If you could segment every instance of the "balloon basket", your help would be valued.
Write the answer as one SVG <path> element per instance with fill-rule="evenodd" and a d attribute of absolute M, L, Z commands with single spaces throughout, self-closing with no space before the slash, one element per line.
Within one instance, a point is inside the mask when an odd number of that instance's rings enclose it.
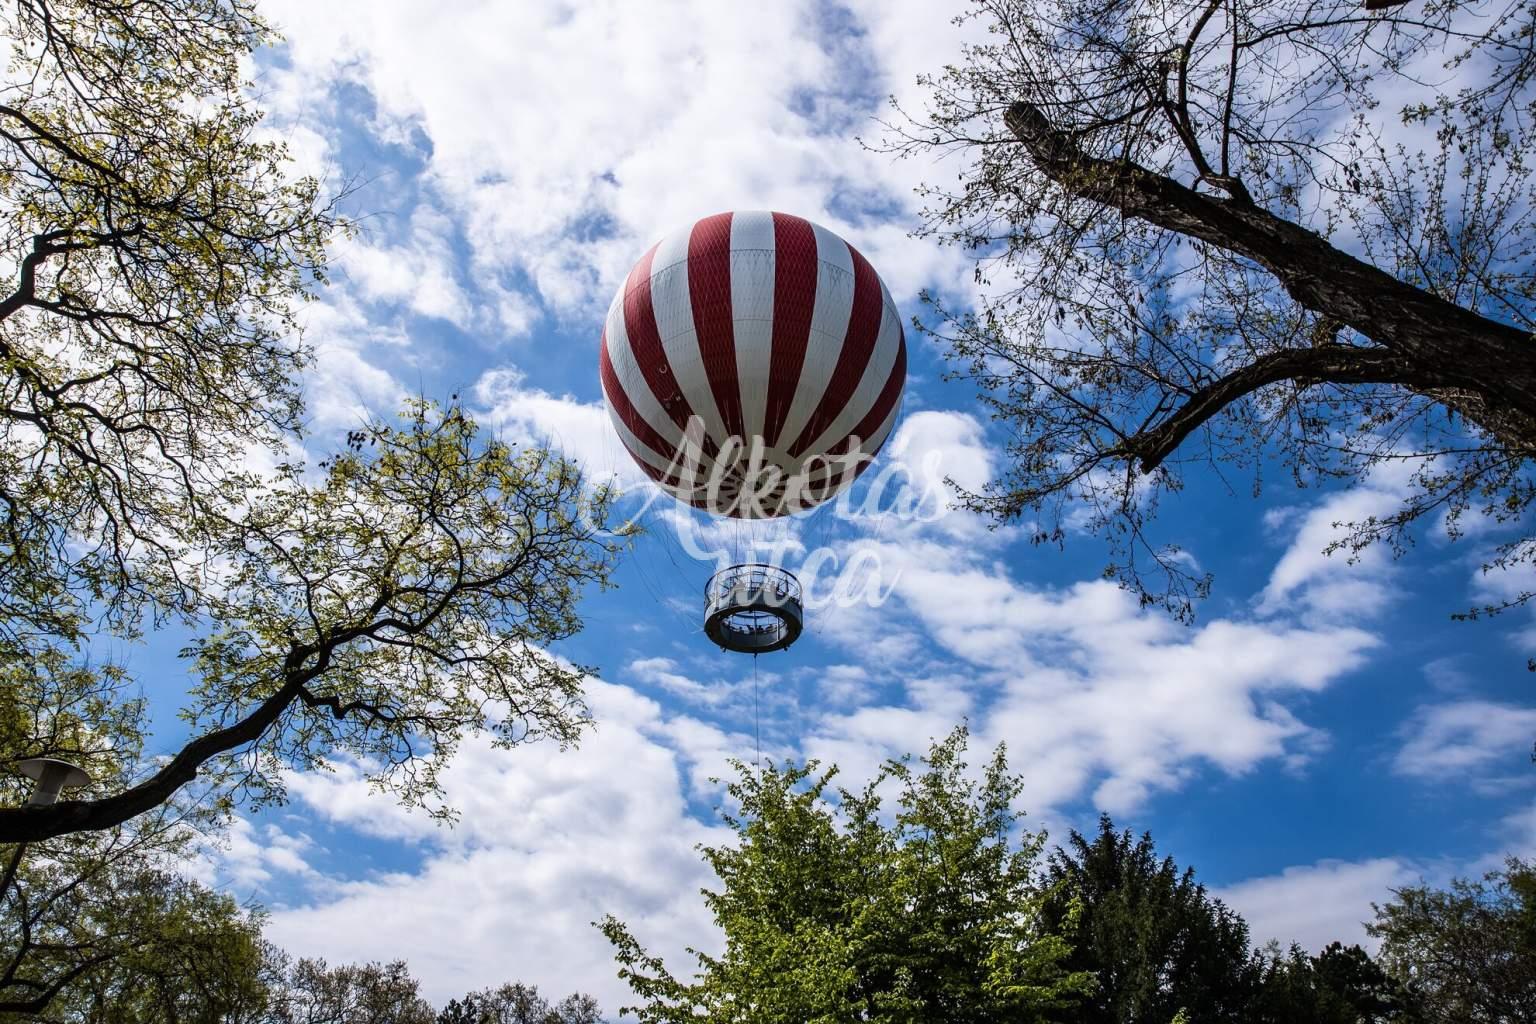
<path fill-rule="evenodd" d="M 803 630 L 803 609 L 801 585 L 796 577 L 786 570 L 766 564 L 751 563 L 731 566 L 713 575 L 705 588 L 705 634 L 722 649 L 743 653 L 759 654 L 785 649 L 795 642 Z"/>

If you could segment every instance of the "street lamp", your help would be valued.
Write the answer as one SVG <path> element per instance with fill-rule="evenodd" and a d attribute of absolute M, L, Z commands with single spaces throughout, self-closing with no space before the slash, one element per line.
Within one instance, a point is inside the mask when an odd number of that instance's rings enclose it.
<path fill-rule="evenodd" d="M 46 757 L 36 757 L 15 762 L 22 773 L 37 782 L 26 806 L 41 807 L 52 805 L 58 800 L 62 790 L 79 788 L 92 782 L 90 775 L 83 769 L 67 761 Z M 0 897 L 4 894 L 13 880 L 27 844 L 23 842 L 17 844 L 0 880 Z"/>
<path fill-rule="evenodd" d="M 16 762 L 18 768 L 28 777 L 36 781 L 36 786 L 26 806 L 47 806 L 56 802 L 62 790 L 79 788 L 89 784 L 93 780 L 85 770 L 67 761 L 46 757 L 36 757 Z"/>

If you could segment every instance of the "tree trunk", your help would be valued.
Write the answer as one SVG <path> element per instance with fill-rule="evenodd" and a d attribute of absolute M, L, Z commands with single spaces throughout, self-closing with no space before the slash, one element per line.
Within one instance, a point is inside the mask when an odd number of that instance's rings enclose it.
<path fill-rule="evenodd" d="M 1347 326 L 1415 368 L 1414 377 L 1425 382 L 1406 386 L 1453 407 L 1512 449 L 1536 449 L 1536 342 L 1528 331 L 1480 315 L 1409 284 L 1332 246 L 1325 238 L 1253 204 L 1206 195 L 1130 161 L 1099 158 L 1085 153 L 1069 135 L 1055 129 L 1035 105 L 1016 101 L 1007 112 L 1004 120 L 1041 172 L 1074 195 L 1112 207 L 1123 214 L 1205 242 L 1254 261 L 1274 275 L 1289 295 L 1304 307 Z"/>

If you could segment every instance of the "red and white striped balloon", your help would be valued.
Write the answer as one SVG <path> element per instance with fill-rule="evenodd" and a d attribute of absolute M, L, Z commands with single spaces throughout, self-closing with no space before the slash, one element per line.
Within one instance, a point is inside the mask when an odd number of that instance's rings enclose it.
<path fill-rule="evenodd" d="M 681 501 L 737 518 L 765 518 L 800 511 L 833 497 L 852 483 L 883 444 L 895 421 L 905 378 L 906 350 L 901 319 L 882 281 L 861 254 L 831 231 L 793 215 L 754 211 L 716 214 L 662 239 L 635 265 L 613 300 L 604 326 L 600 357 L 601 379 L 613 427 L 635 461 L 658 484 Z"/>

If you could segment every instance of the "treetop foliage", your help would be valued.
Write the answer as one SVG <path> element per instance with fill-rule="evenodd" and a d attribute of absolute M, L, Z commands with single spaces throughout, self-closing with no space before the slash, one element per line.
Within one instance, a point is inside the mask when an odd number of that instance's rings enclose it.
<path fill-rule="evenodd" d="M 1073 950 L 1066 963 L 1077 969 L 1096 973 L 1097 987 L 1075 1010 L 1074 1021 L 1172 1020 L 1181 1010 L 1192 1020 L 1238 1020 L 1254 998 L 1259 973 L 1246 923 L 1197 884 L 1192 868 L 1180 872 L 1170 856 L 1159 861 L 1149 834 L 1135 839 L 1127 832 L 1117 832 L 1106 815 L 1092 841 L 1076 832 L 1047 859 L 1046 878 L 1050 884 L 1042 912 L 1046 928 L 1065 935 Z"/>
<path fill-rule="evenodd" d="M 1359 947 L 1332 943 L 1315 956 L 1294 945 L 1284 951 L 1272 941 L 1257 951 L 1247 923 L 1197 882 L 1192 867 L 1181 871 L 1170 856 L 1159 859 L 1150 835 L 1118 831 L 1106 815 L 1092 840 L 1075 831 L 1049 858 L 1044 880 L 1047 886 L 1043 917 L 1046 929 L 1063 936 L 1072 947 L 1066 965 L 1093 975 L 1095 987 L 1054 1019 L 1072 1024 L 1117 1024 L 1128 1021 L 1178 1021 L 1247 1024 L 1418 1024 L 1420 1007 L 1414 988 L 1391 976 Z"/>
<path fill-rule="evenodd" d="M 975 781 L 964 763 L 967 735 L 962 728 L 934 746 L 920 768 L 894 761 L 858 793 L 831 788 L 832 775 L 812 763 L 755 769 L 737 762 L 738 777 L 727 790 L 740 811 L 724 815 L 738 842 L 702 851 L 722 885 L 704 895 L 725 940 L 720 956 L 698 953 L 694 980 L 679 980 L 616 919 L 603 921 L 626 980 L 642 1003 L 627 1010 L 646 1022 L 719 1021 L 1020 1021 L 1045 1020 L 1091 984 L 1090 976 L 1064 968 L 1067 944 L 1038 930 L 1040 895 L 1032 879 L 1044 836 L 1018 831 L 1017 780 L 1008 774 L 1001 750 Z M 878 790 L 888 783 L 898 792 L 894 813 L 887 816 Z"/>
<path fill-rule="evenodd" d="M 1501 869 L 1488 872 L 1480 879 L 1454 879 L 1445 890 L 1422 884 L 1397 889 L 1389 902 L 1376 908 L 1376 919 L 1368 930 L 1381 941 L 1380 961 L 1393 975 L 1412 984 L 1422 995 L 1428 1024 L 1502 1024 L 1536 1018 L 1536 865 L 1512 856 Z"/>
<path fill-rule="evenodd" d="M 348 450 L 328 460 L 316 481 L 299 465 L 287 465 L 270 481 L 236 478 L 245 503 L 238 518 L 205 518 L 208 548 L 221 554 L 203 570 L 209 625 L 186 652 L 199 677 L 185 714 L 196 734 L 174 757 L 141 770 L 128 786 L 97 799 L 64 801 L 50 808 L 0 809 L 0 836 L 33 839 L 116 824 L 164 802 L 197 775 L 224 806 L 244 795 L 260 802 L 283 799 L 283 770 L 324 768 L 326 759 L 345 752 L 360 761 L 375 784 L 439 815 L 452 813 L 437 801 L 437 775 L 466 731 L 489 731 L 501 746 L 543 737 L 573 743 L 589 720 L 579 689 L 584 670 L 552 655 L 546 647 L 580 628 L 575 606 L 584 584 L 604 585 L 619 543 L 602 533 L 609 497 L 587 487 L 573 465 L 555 456 L 484 439 L 460 410 L 418 403 L 395 424 L 377 423 L 354 433 Z"/>

